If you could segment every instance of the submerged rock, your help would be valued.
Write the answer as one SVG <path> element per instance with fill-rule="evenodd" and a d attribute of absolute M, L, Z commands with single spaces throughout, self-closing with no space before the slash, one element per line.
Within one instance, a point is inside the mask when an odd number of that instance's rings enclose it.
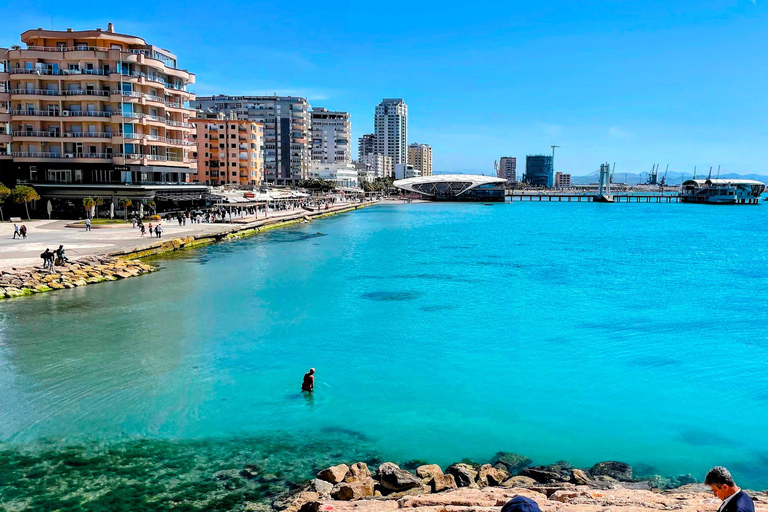
<path fill-rule="evenodd" d="M 593 476 L 597 476 L 601 475 L 610 477 L 619 481 L 633 481 L 631 466 L 625 463 L 616 461 L 606 461 L 595 464 L 590 470 L 590 472 Z"/>
<path fill-rule="evenodd" d="M 533 460 L 520 454 L 508 452 L 498 452 L 493 458 L 491 462 L 494 466 L 499 463 L 504 465 L 510 474 L 515 475 L 519 473 L 523 469 L 531 465 Z"/>

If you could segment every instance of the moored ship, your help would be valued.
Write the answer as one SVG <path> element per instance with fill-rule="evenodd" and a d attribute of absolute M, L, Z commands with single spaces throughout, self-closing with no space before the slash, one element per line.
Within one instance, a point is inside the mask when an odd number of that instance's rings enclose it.
<path fill-rule="evenodd" d="M 680 196 L 681 202 L 692 203 L 717 204 L 759 204 L 761 195 L 765 191 L 766 185 L 756 180 L 734 179 L 693 179 L 685 181 L 682 185 Z"/>

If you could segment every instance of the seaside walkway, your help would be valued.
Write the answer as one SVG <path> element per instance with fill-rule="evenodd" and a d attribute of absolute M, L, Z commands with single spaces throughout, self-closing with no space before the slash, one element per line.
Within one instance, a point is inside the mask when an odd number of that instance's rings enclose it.
<path fill-rule="evenodd" d="M 83 256 L 110 254 L 120 252 L 139 251 L 154 245 L 161 241 L 183 237 L 209 235 L 213 236 L 232 232 L 234 228 L 245 229 L 257 227 L 277 221 L 286 221 L 300 219 L 306 216 L 330 213 L 367 203 L 347 202 L 334 205 L 327 210 L 318 210 L 311 212 L 300 208 L 281 211 L 270 211 L 265 218 L 261 213 L 256 219 L 253 215 L 240 218 L 234 218 L 231 223 L 210 223 L 193 224 L 188 221 L 185 225 L 179 226 L 177 220 L 163 221 L 163 236 L 159 239 L 148 234 L 141 238 L 139 228 L 131 228 L 130 224 L 106 228 L 94 226 L 91 232 L 86 232 L 84 228 L 65 227 L 75 221 L 69 220 L 25 220 L 19 223 L 28 226 L 27 239 L 13 239 L 13 223 L 0 223 L 0 269 L 19 267 L 39 266 L 42 262 L 40 255 L 47 247 L 54 251 L 59 245 L 63 245 L 68 257 L 73 260 Z"/>

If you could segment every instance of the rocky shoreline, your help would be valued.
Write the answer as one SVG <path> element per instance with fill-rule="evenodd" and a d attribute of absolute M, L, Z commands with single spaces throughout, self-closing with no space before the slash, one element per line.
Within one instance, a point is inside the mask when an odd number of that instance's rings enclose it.
<path fill-rule="evenodd" d="M 137 260 L 128 260 L 107 256 L 92 256 L 81 258 L 75 261 L 54 268 L 51 272 L 37 267 L 15 268 L 0 271 L 0 298 L 7 299 L 37 294 L 54 290 L 74 288 L 98 283 L 130 278 L 153 272 L 155 268 Z"/>
<path fill-rule="evenodd" d="M 277 512 L 297 512 L 344 511 L 373 512 L 405 509 L 424 512 L 495 512 L 515 495 L 523 495 L 536 501 L 544 512 L 639 512 L 643 510 L 677 510 L 685 512 L 716 512 L 720 504 L 708 487 L 700 483 L 690 474 L 670 478 L 657 475 L 635 478 L 632 467 L 622 462 L 612 461 L 601 462 L 589 468 L 576 468 L 563 461 L 546 466 L 532 466 L 530 459 L 517 454 L 500 452 L 488 463 L 482 465 L 467 461 L 450 465 L 444 470 L 434 463 L 402 468 L 391 462 L 382 463 L 373 472 L 363 461 L 350 465 L 342 464 L 324 469 L 305 485 L 275 500 L 271 506 Z M 755 501 L 756 512 L 768 512 L 768 494 L 748 491 Z"/>

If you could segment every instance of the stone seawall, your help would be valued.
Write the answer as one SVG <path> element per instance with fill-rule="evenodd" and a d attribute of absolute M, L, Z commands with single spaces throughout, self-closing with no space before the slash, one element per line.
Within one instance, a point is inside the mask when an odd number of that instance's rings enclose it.
<path fill-rule="evenodd" d="M 0 272 L 0 299 L 10 299 L 54 290 L 71 288 L 143 275 L 155 271 L 153 267 L 138 260 L 142 258 L 195 248 L 218 242 L 239 239 L 255 235 L 270 230 L 352 211 L 375 204 L 373 202 L 339 206 L 332 209 L 313 212 L 307 211 L 298 211 L 294 214 L 275 218 L 263 219 L 244 224 L 223 224 L 218 232 L 201 234 L 178 238 L 162 239 L 136 247 L 100 255 L 81 257 L 63 266 L 56 266 L 52 273 L 39 267 L 13 268 Z"/>
<path fill-rule="evenodd" d="M 15 298 L 60 289 L 66 289 L 104 282 L 134 277 L 153 272 L 154 268 L 142 262 L 125 260 L 107 256 L 90 256 L 61 266 L 57 266 L 51 271 L 35 267 L 5 270 L 0 273 L 0 298 Z"/>

